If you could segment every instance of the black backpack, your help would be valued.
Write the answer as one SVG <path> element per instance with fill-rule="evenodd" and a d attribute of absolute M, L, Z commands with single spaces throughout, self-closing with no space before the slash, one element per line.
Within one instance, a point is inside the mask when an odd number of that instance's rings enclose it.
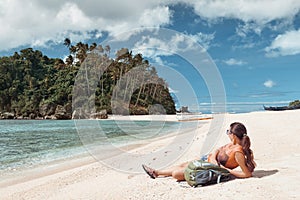
<path fill-rule="evenodd" d="M 214 184 L 229 180 L 231 176 L 229 171 L 219 166 L 205 161 L 200 160 L 196 160 L 189 163 L 187 168 L 185 169 L 184 174 L 185 179 L 190 186 L 195 187 L 199 186 L 199 185 L 203 186 L 207 185 Z"/>

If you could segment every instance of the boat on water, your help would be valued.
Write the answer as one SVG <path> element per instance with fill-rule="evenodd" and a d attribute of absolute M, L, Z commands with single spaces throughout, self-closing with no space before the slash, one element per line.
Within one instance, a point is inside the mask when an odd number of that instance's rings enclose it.
<path fill-rule="evenodd" d="M 212 117 L 213 116 L 204 114 L 201 112 L 191 112 L 188 110 L 188 106 L 182 106 L 180 110 L 176 113 L 176 118 L 177 116 L 178 121 L 188 121 L 205 120 L 212 119 Z"/>
<path fill-rule="evenodd" d="M 291 110 L 300 109 L 300 105 L 295 105 L 297 106 L 268 106 L 270 107 L 263 106 L 264 108 L 264 110 L 271 111 L 278 111 Z"/>
<path fill-rule="evenodd" d="M 200 112 L 178 112 L 180 113 L 176 113 L 176 118 L 177 116 L 178 121 L 190 121 L 205 120 L 212 119 L 212 116 L 211 115 L 203 114 Z"/>

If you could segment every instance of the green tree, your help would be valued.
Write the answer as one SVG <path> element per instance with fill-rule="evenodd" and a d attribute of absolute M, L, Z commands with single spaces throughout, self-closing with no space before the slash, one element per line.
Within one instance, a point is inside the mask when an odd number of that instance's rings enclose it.
<path fill-rule="evenodd" d="M 296 100 L 289 103 L 290 108 L 291 107 L 298 106 L 300 105 L 300 101 L 298 100 Z"/>

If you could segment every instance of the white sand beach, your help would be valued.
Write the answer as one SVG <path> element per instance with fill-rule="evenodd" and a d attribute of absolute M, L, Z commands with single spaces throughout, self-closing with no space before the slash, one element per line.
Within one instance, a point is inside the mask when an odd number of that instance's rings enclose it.
<path fill-rule="evenodd" d="M 219 139 L 216 146 L 217 147 L 229 142 L 228 136 L 224 134 L 230 123 L 237 121 L 246 124 L 251 141 L 257 167 L 252 177 L 247 179 L 237 179 L 211 186 L 192 188 L 184 182 L 177 183 L 173 178 L 158 178 L 154 180 L 148 177 L 142 170 L 141 163 L 136 163 L 139 173 L 127 173 L 116 170 L 104 165 L 88 155 L 84 158 L 69 160 L 54 166 L 42 168 L 20 174 L 13 179 L 0 180 L 0 200 L 35 199 L 138 199 L 300 199 L 300 124 L 300 110 L 293 111 L 271 112 L 257 112 L 241 114 L 226 114 Z M 212 121 L 208 120 L 197 128 L 197 135 L 185 153 L 177 159 L 175 163 L 191 160 L 200 155 L 200 141 L 209 129 Z M 160 139 L 129 151 L 150 152 L 161 147 L 172 140 L 181 145 L 179 139 L 173 140 L 171 136 Z M 166 152 L 154 157 L 150 156 L 151 160 L 144 160 L 145 164 L 155 167 L 154 163 L 164 159 L 170 155 Z M 169 116 L 167 120 L 176 120 L 175 116 Z M 124 157 L 124 162 L 132 162 Z M 146 119 L 139 116 L 134 119 Z"/>

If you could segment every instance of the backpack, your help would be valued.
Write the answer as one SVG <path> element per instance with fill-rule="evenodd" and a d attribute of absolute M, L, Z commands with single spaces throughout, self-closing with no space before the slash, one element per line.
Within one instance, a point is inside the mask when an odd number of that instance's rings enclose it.
<path fill-rule="evenodd" d="M 228 181 L 230 178 L 230 172 L 227 170 L 219 166 L 205 161 L 199 160 L 195 160 L 191 162 L 190 162 L 184 172 L 184 175 L 185 179 L 190 186 L 195 187 L 199 186 L 199 185 L 203 186 L 211 184 L 219 183 L 224 181 Z"/>

